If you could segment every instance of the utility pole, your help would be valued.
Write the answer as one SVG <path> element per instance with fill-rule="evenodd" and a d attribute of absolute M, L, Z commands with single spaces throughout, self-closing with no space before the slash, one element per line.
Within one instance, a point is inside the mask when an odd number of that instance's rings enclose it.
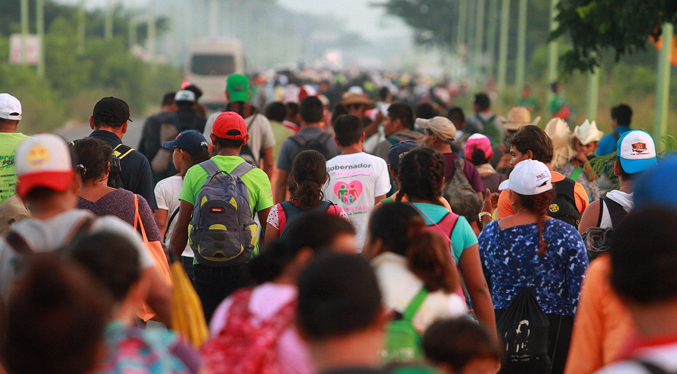
<path fill-rule="evenodd" d="M 39 43 L 38 57 L 37 68 L 37 73 L 40 78 L 44 78 L 45 72 L 45 42 L 44 37 L 45 33 L 44 12 L 44 0 L 36 0 L 36 19 L 37 31 Z"/>
<path fill-rule="evenodd" d="M 527 26 L 526 22 L 527 14 L 527 0 L 519 0 L 518 21 L 518 40 L 517 51 L 516 72 L 515 89 L 519 94 L 525 84 L 525 74 L 526 66 L 525 68 L 526 54 L 526 32 Z"/>
<path fill-rule="evenodd" d="M 549 43 L 548 66 L 547 77 L 549 85 L 556 81 L 558 76 L 557 72 L 558 66 L 558 40 L 554 40 Z M 558 3 L 559 5 L 559 0 L 551 0 L 551 4 L 550 29 L 552 31 L 559 27 L 558 22 L 554 19 L 558 16 L 557 7 Z M 549 104 L 554 96 L 551 90 L 548 90 L 547 100 Z"/>
<path fill-rule="evenodd" d="M 27 47 L 29 31 L 29 7 L 28 0 L 21 0 L 21 22 L 22 44 L 21 52 L 22 58 L 22 64 L 27 64 Z"/>
<path fill-rule="evenodd" d="M 595 67 L 593 72 L 588 72 L 588 80 L 587 103 L 587 119 L 590 121 L 596 120 L 598 105 L 599 78 L 599 67 Z"/>
<path fill-rule="evenodd" d="M 499 54 L 498 75 L 497 88 L 499 93 L 504 93 L 506 87 L 507 65 L 507 58 L 509 35 L 510 5 L 510 0 L 502 0 L 501 21 Z"/>
<path fill-rule="evenodd" d="M 459 16 L 458 22 L 457 39 L 456 45 L 457 51 L 461 46 L 466 44 L 466 30 L 467 26 L 468 6 L 468 0 L 459 0 L 459 12 L 458 10 Z"/>
<path fill-rule="evenodd" d="M 85 26 L 86 19 L 85 6 L 85 0 L 79 0 L 78 15 L 78 53 L 82 54 L 85 50 L 86 24 Z"/>
<path fill-rule="evenodd" d="M 667 22 L 662 25 L 662 33 L 661 40 L 662 47 L 659 54 L 658 72 L 657 76 L 656 95 L 655 117 L 654 124 L 654 138 L 659 141 L 656 142 L 660 150 L 664 150 L 665 146 L 659 139 L 664 135 L 668 133 L 668 120 L 669 96 L 671 72 L 670 59 L 672 53 L 674 28 L 672 23 Z"/>
<path fill-rule="evenodd" d="M 104 28 L 105 26 L 104 35 L 106 40 L 110 40 L 112 38 L 113 34 L 113 11 L 114 13 L 113 4 L 113 0 L 106 0 L 106 6 L 105 23 Z"/>
<path fill-rule="evenodd" d="M 487 28 L 488 32 L 487 39 L 487 60 L 488 62 L 486 72 L 488 77 L 495 77 L 494 72 L 495 67 L 496 45 L 496 37 L 498 21 L 498 8 L 499 0 L 487 0 L 490 2 L 489 9 L 489 15 Z"/>
<path fill-rule="evenodd" d="M 484 16 L 485 0 L 475 0 L 477 3 L 476 21 L 475 30 L 476 34 L 475 41 L 475 62 L 476 70 L 475 77 L 478 82 L 481 77 L 482 69 L 482 54 L 484 35 L 484 29 L 485 21 Z"/>

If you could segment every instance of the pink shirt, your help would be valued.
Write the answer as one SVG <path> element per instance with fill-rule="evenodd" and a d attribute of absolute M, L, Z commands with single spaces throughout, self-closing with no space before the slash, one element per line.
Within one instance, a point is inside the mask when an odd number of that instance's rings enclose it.
<path fill-rule="evenodd" d="M 281 374 L 310 374 L 315 373 L 307 346 L 300 338 L 293 325 L 284 332 L 277 343 L 278 359 Z M 297 290 L 295 286 L 269 283 L 264 283 L 253 290 L 249 307 L 250 311 L 261 321 L 269 319 L 283 307 L 297 296 Z M 230 296 L 220 304 L 214 313 L 210 325 L 210 331 L 212 335 L 217 335 L 225 326 L 232 301 Z"/>

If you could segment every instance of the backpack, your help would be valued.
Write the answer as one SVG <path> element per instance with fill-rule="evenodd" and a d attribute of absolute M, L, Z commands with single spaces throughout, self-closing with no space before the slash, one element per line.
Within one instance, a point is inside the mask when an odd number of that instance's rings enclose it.
<path fill-rule="evenodd" d="M 207 342 L 202 350 L 205 367 L 212 373 L 247 374 L 279 374 L 278 358 L 276 345 L 280 337 L 288 327 L 292 326 L 296 308 L 296 301 L 292 301 L 284 306 L 271 318 L 260 323 L 252 323 L 252 314 L 249 308 L 252 292 L 251 288 L 234 292 L 233 301 L 229 310 L 226 324 L 218 336 Z"/>
<path fill-rule="evenodd" d="M 283 209 L 285 214 L 286 220 L 285 226 L 281 228 L 279 239 L 282 240 L 286 237 L 287 229 L 292 223 L 296 221 L 302 217 L 303 213 L 308 212 L 327 212 L 332 205 L 334 205 L 333 203 L 325 200 L 320 202 L 318 206 L 308 211 L 303 211 L 295 205 L 290 201 L 286 201 L 280 204 Z"/>
<path fill-rule="evenodd" d="M 553 183 L 556 191 L 556 197 L 552 200 L 547 212 L 550 217 L 557 219 L 570 224 L 577 229 L 580 223 L 581 215 L 576 206 L 574 189 L 576 182 L 568 178 L 564 178 L 563 180 Z"/>
<path fill-rule="evenodd" d="M 488 118 L 485 122 L 479 114 L 475 116 L 482 124 L 483 128 L 481 133 L 487 136 L 491 140 L 492 144 L 500 143 L 501 139 L 501 135 L 494 122 L 496 118 L 495 114 Z"/>
<path fill-rule="evenodd" d="M 247 162 L 255 167 L 259 167 L 260 155 L 259 157 L 255 156 L 253 152 L 249 146 L 249 144 L 244 144 L 241 149 L 240 153 L 240 157 L 241 157 Z M 245 121 L 247 126 L 247 132 L 249 132 L 249 128 L 251 124 L 255 121 L 258 115 L 257 111 L 249 122 Z"/>
<path fill-rule="evenodd" d="M 623 221 L 628 214 L 622 206 L 605 196 L 600 198 L 599 214 L 596 227 L 589 227 L 582 235 L 586 248 L 589 261 L 591 261 L 609 249 L 611 244 L 611 237 L 614 233 L 614 229 Z M 612 225 L 610 228 L 600 228 L 605 205 L 608 209 Z"/>
<path fill-rule="evenodd" d="M 113 154 L 111 155 L 109 176 L 108 183 L 108 187 L 117 188 L 123 188 L 121 177 L 121 160 L 131 153 L 135 149 L 121 143 L 113 148 Z M 73 147 L 78 140 L 74 140 L 68 143 L 69 148 L 73 151 Z"/>
<path fill-rule="evenodd" d="M 501 373 L 550 373 L 552 364 L 548 354 L 550 341 L 549 337 L 550 323 L 547 316 L 540 306 L 529 284 L 533 281 L 539 266 L 540 262 L 528 283 L 522 283 L 522 289 L 497 321 L 497 330 L 499 338 L 503 340 L 505 349 L 504 360 L 501 369 Z M 518 270 L 511 258 L 510 261 L 518 275 Z"/>
<path fill-rule="evenodd" d="M 314 150 L 319 152 L 328 160 L 331 158 L 326 143 L 332 138 L 332 134 L 326 132 L 322 132 L 319 137 L 311 139 L 307 139 L 299 134 L 295 135 L 289 138 L 298 145 L 301 149 L 299 153 L 306 150 Z"/>
<path fill-rule="evenodd" d="M 454 160 L 455 170 L 453 178 L 445 182 L 442 193 L 444 198 L 448 201 L 454 213 L 464 216 L 470 223 L 477 220 L 483 205 L 483 201 L 472 187 L 464 173 L 465 160 L 458 158 Z"/>
<path fill-rule="evenodd" d="M 195 204 L 189 229 L 190 244 L 195 254 L 196 261 L 203 265 L 220 267 L 237 265 L 245 263 L 249 260 L 255 247 L 258 235 L 258 227 L 252 216 L 248 190 L 241 177 L 255 167 L 245 162 L 241 163 L 230 173 L 220 170 L 214 161 L 210 159 L 199 164 L 209 175 L 200 190 Z"/>
<path fill-rule="evenodd" d="M 423 354 L 421 344 L 421 334 L 413 327 L 412 320 L 418 311 L 428 295 L 428 291 L 423 286 L 413 299 L 399 318 L 390 322 L 386 328 L 386 335 L 384 349 L 382 353 L 384 360 L 390 362 L 409 362 L 419 360 L 423 358 Z"/>

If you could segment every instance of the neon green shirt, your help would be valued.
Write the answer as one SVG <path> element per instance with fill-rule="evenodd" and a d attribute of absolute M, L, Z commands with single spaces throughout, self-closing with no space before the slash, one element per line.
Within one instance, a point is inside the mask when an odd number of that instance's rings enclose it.
<path fill-rule="evenodd" d="M 0 204 L 7 200 L 10 197 L 15 194 L 17 179 L 14 165 L 15 163 L 15 151 L 18 144 L 29 137 L 21 133 L 0 133 Z"/>

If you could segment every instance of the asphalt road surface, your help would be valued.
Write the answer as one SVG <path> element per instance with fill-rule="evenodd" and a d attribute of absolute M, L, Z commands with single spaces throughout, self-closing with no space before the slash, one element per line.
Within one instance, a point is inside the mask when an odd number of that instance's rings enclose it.
<path fill-rule="evenodd" d="M 127 132 L 122 139 L 123 143 L 136 149 L 138 147 L 142 131 L 145 118 L 141 117 L 133 117 L 131 122 L 129 122 Z M 68 141 L 79 139 L 86 137 L 93 131 L 89 126 L 81 126 L 77 127 L 63 128 L 55 131 L 55 133 L 64 137 Z"/>

